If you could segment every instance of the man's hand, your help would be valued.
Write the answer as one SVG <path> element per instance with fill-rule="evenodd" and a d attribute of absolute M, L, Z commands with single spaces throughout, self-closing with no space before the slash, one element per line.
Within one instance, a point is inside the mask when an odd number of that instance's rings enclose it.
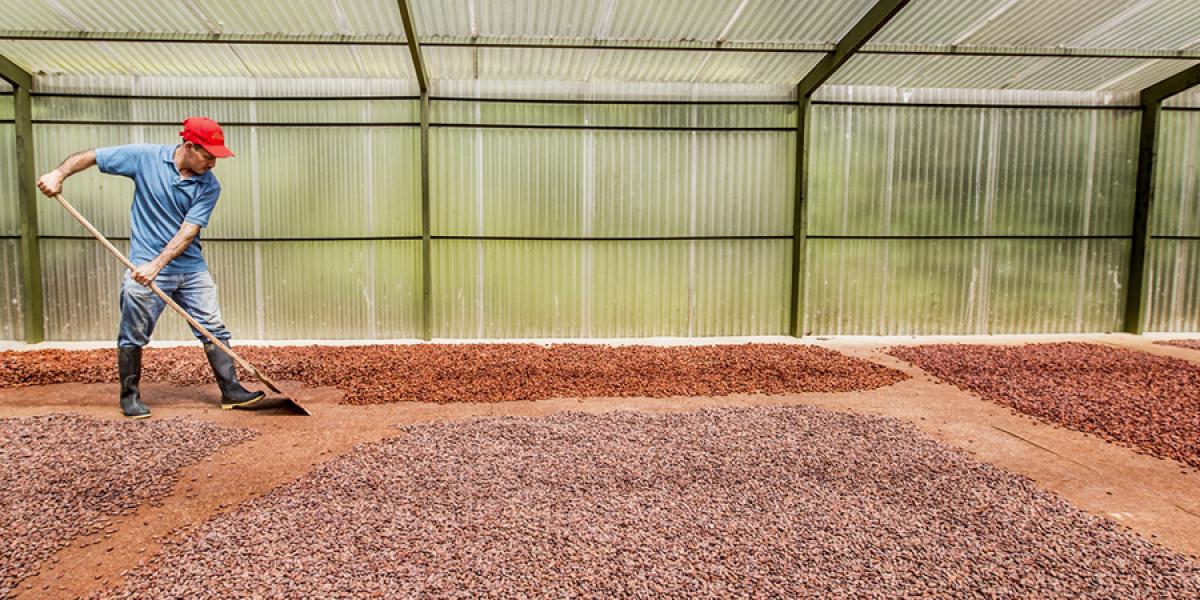
<path fill-rule="evenodd" d="M 156 260 L 140 265 L 130 274 L 135 281 L 144 286 L 149 287 L 150 285 L 162 269 L 163 265 L 159 263 L 160 262 Z"/>
<path fill-rule="evenodd" d="M 62 189 L 62 184 L 65 177 L 57 168 L 42 175 L 37 181 L 37 186 L 42 193 L 48 197 L 53 197 L 61 193 Z"/>

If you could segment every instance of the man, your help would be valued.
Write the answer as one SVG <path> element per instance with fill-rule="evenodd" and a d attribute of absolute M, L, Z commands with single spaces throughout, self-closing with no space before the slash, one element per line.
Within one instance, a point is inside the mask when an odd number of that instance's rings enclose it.
<path fill-rule="evenodd" d="M 124 415 L 137 420 L 149 417 L 151 412 L 141 400 L 139 388 L 143 351 L 166 304 L 147 287 L 154 282 L 212 334 L 229 346 L 231 335 L 221 319 L 216 288 L 201 251 L 199 230 L 207 225 L 222 188 L 212 171 L 217 159 L 234 156 L 224 144 L 223 131 L 216 122 L 195 116 L 184 121 L 181 145 L 136 144 L 90 150 L 74 153 L 55 169 L 41 176 L 36 184 L 45 195 L 52 197 L 60 193 L 65 179 L 96 164 L 103 173 L 128 177 L 136 183 L 131 211 L 131 247 L 129 259 L 138 269 L 125 272 L 120 291 L 121 318 L 118 339 L 118 363 L 120 379 L 120 405 Z M 193 333 L 201 340 L 220 389 L 223 407 L 245 406 L 261 399 L 265 393 L 248 391 L 238 382 L 233 360 L 193 328 Z"/>

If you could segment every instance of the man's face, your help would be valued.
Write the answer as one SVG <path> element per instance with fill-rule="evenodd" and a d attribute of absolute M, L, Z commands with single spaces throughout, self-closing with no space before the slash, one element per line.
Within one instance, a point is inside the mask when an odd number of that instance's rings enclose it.
<path fill-rule="evenodd" d="M 200 145 L 189 142 L 185 144 L 184 166 L 197 174 L 202 174 L 214 168 L 217 159 Z"/>

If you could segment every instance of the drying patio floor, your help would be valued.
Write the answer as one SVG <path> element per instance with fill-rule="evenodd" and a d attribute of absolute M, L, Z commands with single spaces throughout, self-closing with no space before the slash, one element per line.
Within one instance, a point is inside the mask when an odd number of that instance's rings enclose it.
<path fill-rule="evenodd" d="M 157 506 L 142 505 L 133 514 L 112 519 L 109 533 L 97 534 L 96 544 L 74 543 L 61 550 L 33 576 L 21 582 L 17 597 L 39 598 L 80 596 L 122 584 L 125 571 L 156 555 L 166 538 L 175 538 L 231 508 L 308 474 L 314 467 L 350 452 L 356 444 L 398 436 L 396 425 L 460 420 L 480 416 L 543 416 L 569 411 L 601 413 L 617 410 L 665 413 L 724 407 L 809 405 L 843 411 L 893 417 L 910 423 L 942 443 L 965 450 L 975 458 L 1032 479 L 1041 488 L 1055 493 L 1076 507 L 1128 527 L 1142 537 L 1186 556 L 1200 556 L 1200 474 L 1182 463 L 1145 456 L 1099 438 L 1037 421 L 930 377 L 917 368 L 886 353 L 890 343 L 857 339 L 823 341 L 822 346 L 902 371 L 911 378 L 870 391 L 798 394 L 781 396 L 735 395 L 721 397 L 621 398 L 559 398 L 529 402 L 435 404 L 410 402 L 363 406 L 340 404 L 341 390 L 284 382 L 285 389 L 312 410 L 314 417 L 294 417 L 265 411 L 220 411 L 215 386 L 194 387 L 147 383 L 143 392 L 157 417 L 188 416 L 222 426 L 247 428 L 259 434 L 253 440 L 219 449 L 210 459 L 182 469 L 176 489 Z M 18 417 L 67 412 L 103 419 L 120 419 L 115 408 L 115 384 L 58 384 L 0 391 L 0 417 Z M 1152 344 L 1144 338 L 1114 335 L 1100 342 L 1200 363 L 1199 351 Z"/>

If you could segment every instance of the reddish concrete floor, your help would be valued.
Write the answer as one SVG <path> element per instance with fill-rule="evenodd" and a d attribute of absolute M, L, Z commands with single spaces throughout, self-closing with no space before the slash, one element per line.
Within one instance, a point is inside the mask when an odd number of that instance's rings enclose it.
<path fill-rule="evenodd" d="M 256 440 L 227 448 L 182 472 L 177 488 L 161 507 L 142 506 L 135 514 L 114 519 L 117 533 L 76 540 L 21 584 L 17 598 L 76 597 L 121 580 L 123 571 L 159 552 L 161 540 L 179 534 L 244 501 L 248 501 L 361 443 L 401 434 L 392 425 L 496 415 L 539 416 L 569 410 L 600 412 L 615 410 L 674 412 L 725 406 L 808 405 L 894 417 L 909 421 L 944 443 L 964 449 L 977 458 L 1024 475 L 1083 509 L 1113 520 L 1166 547 L 1193 557 L 1200 555 L 1200 474 L 1179 463 L 1147 457 L 1088 435 L 1041 423 L 931 378 L 918 369 L 887 354 L 878 342 L 832 340 L 822 345 L 905 371 L 914 378 L 885 388 L 864 392 L 766 397 L 745 395 L 716 398 L 634 398 L 568 399 L 490 404 L 450 404 L 404 403 L 369 406 L 337 405 L 342 392 L 331 388 L 308 388 L 285 382 L 282 386 L 315 414 L 311 417 L 290 416 L 276 411 L 221 411 L 215 386 L 197 387 L 146 385 L 144 393 L 157 418 L 187 415 L 222 425 L 249 427 L 261 433 Z M 65 384 L 0 391 L 0 418 L 69 412 L 100 418 L 118 419 L 115 384 Z M 1109 343 L 1200 362 L 1200 352 L 1155 345 L 1141 338 L 1115 336 Z"/>

